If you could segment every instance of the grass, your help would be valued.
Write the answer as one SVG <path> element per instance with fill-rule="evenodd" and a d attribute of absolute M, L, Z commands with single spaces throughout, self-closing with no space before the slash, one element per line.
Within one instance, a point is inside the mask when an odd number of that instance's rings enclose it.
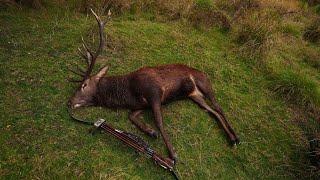
<path fill-rule="evenodd" d="M 313 119 L 319 119 L 320 108 L 318 60 L 318 45 L 316 44 L 317 38 L 318 17 L 312 9 L 307 6 L 303 7 L 303 3 L 298 1 L 272 1 L 254 0 L 252 1 L 243 1 L 242 4 L 238 1 L 223 6 L 238 9 L 233 11 L 232 10 L 226 11 L 233 20 L 233 22 L 230 34 L 235 43 L 235 48 L 239 55 L 244 58 L 251 67 L 260 71 L 269 79 L 268 88 L 276 93 L 290 104 L 293 104 L 306 111 L 314 111 Z M 312 31 L 313 34 L 309 40 L 305 34 Z"/>
<path fill-rule="evenodd" d="M 258 179 L 280 179 L 304 178 L 310 176 L 308 163 L 305 131 L 294 120 L 292 109 L 285 100 L 278 98 L 267 86 L 269 78 L 265 73 L 252 67 L 249 62 L 231 51 L 233 43 L 226 33 L 214 28 L 206 31 L 202 31 L 187 25 L 182 21 L 160 22 L 137 18 L 133 19 L 124 15 L 114 19 L 105 29 L 112 41 L 108 50 L 96 65 L 110 64 L 110 75 L 127 73 L 145 65 L 150 66 L 171 63 L 183 63 L 197 68 L 207 73 L 212 81 L 218 100 L 243 143 L 235 149 L 228 146 L 226 138 L 215 122 L 203 111 L 190 101 L 179 101 L 163 107 L 165 125 L 179 156 L 177 170 L 183 179 Z M 67 82 L 65 78 L 70 75 L 66 68 L 68 64 L 81 61 L 76 54 L 76 49 L 81 43 L 81 37 L 96 28 L 92 17 L 55 10 L 37 11 L 23 8 L 19 10 L 11 8 L 0 11 L 1 26 L 0 31 L 0 72 L 1 76 L 0 87 L 1 118 L 0 125 L 1 132 L 0 137 L 0 177 L 4 179 L 33 178 L 84 178 L 133 179 L 166 179 L 172 177 L 162 169 L 154 165 L 152 161 L 140 156 L 110 136 L 101 133 L 91 136 L 88 132 L 88 127 L 72 122 L 68 116 L 65 103 L 74 91 L 75 86 Z M 137 134 L 145 139 L 156 149 L 166 155 L 166 150 L 162 140 L 149 138 L 136 129 L 127 119 L 127 110 L 114 111 L 101 108 L 88 108 L 77 111 L 79 115 L 92 119 L 104 118 L 115 127 Z M 145 112 L 144 121 L 153 125 L 151 112 Z"/>

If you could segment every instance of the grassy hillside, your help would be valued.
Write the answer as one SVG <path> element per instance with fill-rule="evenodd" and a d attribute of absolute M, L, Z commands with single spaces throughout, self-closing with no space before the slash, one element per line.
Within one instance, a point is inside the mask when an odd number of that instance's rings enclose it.
<path fill-rule="evenodd" d="M 248 1 L 250 6 L 243 6 L 243 10 L 237 10 L 237 4 L 212 3 L 208 1 L 189 1 L 183 5 L 175 4 L 176 9 L 170 9 L 167 1 L 160 1 L 163 5 L 141 2 L 139 5 L 113 7 L 114 15 L 111 22 L 106 26 L 105 31 L 108 35 L 107 49 L 97 64 L 97 69 L 106 63 L 110 65 L 109 75 L 124 74 L 140 67 L 171 63 L 183 63 L 194 67 L 207 73 L 213 83 L 217 98 L 243 143 L 235 148 L 229 146 L 223 133 L 214 120 L 190 101 L 186 100 L 173 103 L 163 108 L 165 125 L 179 156 L 177 171 L 183 179 L 254 179 L 258 178 L 269 179 L 317 178 L 320 173 L 311 166 L 308 157 L 308 139 L 318 135 L 320 95 L 319 84 L 319 44 L 303 38 L 306 30 L 314 21 L 310 18 L 303 18 L 302 14 L 286 17 L 275 15 L 265 21 L 270 11 L 277 13 L 284 12 L 269 6 L 251 6 L 254 2 Z M 0 9 L 0 106 L 0 150 L 0 175 L 1 179 L 32 178 L 84 178 L 133 179 L 166 179 L 172 177 L 150 160 L 140 156 L 110 136 L 101 133 L 91 136 L 87 127 L 69 120 L 65 104 L 77 86 L 66 81 L 71 74 L 66 68 L 73 63 L 81 63 L 76 50 L 81 44 L 81 36 L 96 44 L 96 27 L 93 17 L 87 16 L 83 7 L 70 1 L 64 8 L 58 8 L 56 4 L 44 3 L 37 9 L 13 6 Z M 166 155 L 166 150 L 162 139 L 153 139 L 146 136 L 135 128 L 127 118 L 128 110 L 119 110 L 115 111 L 101 108 L 85 108 L 77 111 L 78 115 L 91 119 L 104 118 L 115 127 L 137 134 L 142 137 L 156 149 Z M 302 13 L 309 12 L 308 17 L 316 17 L 316 7 L 310 7 L 300 2 L 284 5 Z M 217 23 L 207 23 L 201 19 L 209 15 L 218 19 Z M 144 121 L 153 125 L 152 112 L 145 112 Z"/>

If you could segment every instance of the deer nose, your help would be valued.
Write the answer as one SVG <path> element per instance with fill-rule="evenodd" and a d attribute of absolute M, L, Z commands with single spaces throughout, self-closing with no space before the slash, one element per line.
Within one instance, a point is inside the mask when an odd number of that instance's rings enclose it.
<path fill-rule="evenodd" d="M 80 103 L 76 103 L 72 101 L 72 99 L 68 101 L 68 107 L 72 109 L 75 109 L 82 106 Z"/>

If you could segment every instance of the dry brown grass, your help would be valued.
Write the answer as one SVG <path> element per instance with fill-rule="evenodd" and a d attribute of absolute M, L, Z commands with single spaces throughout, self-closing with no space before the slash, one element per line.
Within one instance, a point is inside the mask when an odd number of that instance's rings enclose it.
<path fill-rule="evenodd" d="M 216 25 L 226 30 L 230 30 L 231 28 L 231 23 L 229 18 L 224 12 L 217 10 L 212 9 L 214 8 L 203 8 L 196 5 L 195 5 L 189 17 L 189 21 L 195 26 L 197 27 L 202 26 L 209 28 Z"/>
<path fill-rule="evenodd" d="M 101 12 L 106 11 L 106 9 L 110 9 L 113 13 L 114 14 L 120 14 L 127 11 L 131 8 L 133 2 L 130 0 L 81 0 L 78 4 L 78 10 L 82 11 L 83 12 L 89 12 L 89 9 L 92 8 L 100 11 Z"/>
<path fill-rule="evenodd" d="M 227 13 L 218 9 L 212 5 L 211 1 L 207 0 L 187 0 L 183 1 L 177 0 L 80 0 L 78 1 L 74 0 L 70 1 L 62 0 L 57 0 L 52 3 L 57 4 L 62 7 L 66 7 L 77 12 L 90 13 L 89 9 L 92 8 L 96 10 L 100 14 L 106 13 L 110 9 L 114 16 L 118 16 L 126 13 L 137 14 L 141 14 L 145 12 L 153 14 L 156 20 L 169 21 L 183 19 L 188 20 L 192 24 L 198 26 L 204 26 L 208 28 L 216 25 L 221 27 L 225 29 L 230 29 L 231 26 L 230 19 L 227 14 Z"/>
<path fill-rule="evenodd" d="M 167 15 L 169 18 L 169 19 L 173 20 L 178 19 L 183 17 L 187 17 L 190 13 L 194 5 L 194 0 L 187 0 L 183 1 L 177 0 L 159 0 L 155 2 L 156 8 L 159 13 Z"/>
<path fill-rule="evenodd" d="M 15 0 L 0 0 L 0 7 L 12 6 L 16 6 L 17 4 Z"/>
<path fill-rule="evenodd" d="M 280 13 L 282 13 L 295 12 L 300 10 L 300 3 L 299 1 L 289 0 L 260 0 L 260 4 L 262 8 L 271 8 L 276 10 Z"/>
<path fill-rule="evenodd" d="M 260 2 L 257 0 L 236 0 L 232 1 L 222 0 L 221 1 L 217 1 L 215 2 L 215 6 L 219 9 L 225 12 L 234 19 L 235 19 L 240 16 L 246 11 L 252 9 L 259 9 L 260 7 Z"/>
<path fill-rule="evenodd" d="M 240 50 L 243 56 L 253 58 L 260 56 L 267 53 L 268 49 L 273 42 L 278 32 L 279 24 L 279 19 L 275 17 L 274 12 L 269 10 L 256 11 L 248 10 L 247 9 L 246 13 L 242 14 L 233 25 L 234 25 L 232 32 L 232 34 L 235 40 L 240 46 Z"/>
<path fill-rule="evenodd" d="M 179 1 L 180 0 L 158 0 L 160 1 L 152 0 L 148 0 L 150 1 L 144 0 L 83 0 L 79 3 L 78 8 L 80 11 L 88 11 L 89 8 L 100 9 L 110 9 L 115 15 L 119 15 L 128 12 L 139 13 L 143 11 L 152 11 L 157 14 L 164 15 L 168 17 L 168 19 L 178 19 L 181 17 L 186 17 L 189 13 L 194 4 L 194 0 Z"/>
<path fill-rule="evenodd" d="M 314 20 L 307 26 L 304 34 L 304 38 L 309 41 L 315 43 L 319 43 L 320 41 L 320 17 L 316 17 L 318 18 L 314 18 Z"/>
<path fill-rule="evenodd" d="M 243 56 L 247 58 L 260 58 L 270 52 L 270 48 L 275 47 L 274 44 L 278 38 L 286 34 L 298 36 L 301 35 L 298 31 L 300 31 L 302 22 L 301 22 L 303 10 L 299 1 L 287 0 L 242 0 L 236 0 L 232 1 L 220 1 L 215 3 L 215 6 L 222 11 L 227 13 L 231 20 L 231 25 L 232 29 L 231 33 L 235 41 L 240 45 L 238 49 Z"/>
<path fill-rule="evenodd" d="M 312 5 L 316 5 L 320 4 L 320 0 L 307 0 L 308 4 Z"/>
<path fill-rule="evenodd" d="M 43 7 L 43 1 L 41 0 L 11 0 L 11 1 L 17 3 L 15 4 L 20 4 L 26 6 L 36 9 L 39 9 Z M 6 2 L 10 2 L 8 0 L 4 1 Z"/>
<path fill-rule="evenodd" d="M 302 57 L 305 62 L 313 67 L 319 69 L 320 71 L 320 51 L 319 53 L 318 49 L 313 48 L 309 48 L 307 47 L 303 49 L 302 53 Z"/>

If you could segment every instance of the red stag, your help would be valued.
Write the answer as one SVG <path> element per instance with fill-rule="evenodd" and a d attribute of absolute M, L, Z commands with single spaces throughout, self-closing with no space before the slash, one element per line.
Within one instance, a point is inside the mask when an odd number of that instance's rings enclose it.
<path fill-rule="evenodd" d="M 80 72 L 74 72 L 82 76 L 81 84 L 73 96 L 69 101 L 69 107 L 74 108 L 89 106 L 101 106 L 111 108 L 126 108 L 131 110 L 129 117 L 130 121 L 143 132 L 152 137 L 157 137 L 158 133 L 148 125 L 138 120 L 144 110 L 150 108 L 153 112 L 156 125 L 169 151 L 169 157 L 176 161 L 177 156 L 166 132 L 163 126 L 163 120 L 161 110 L 161 105 L 178 99 L 187 98 L 192 100 L 217 120 L 229 138 L 233 145 L 239 143 L 239 139 L 228 122 L 221 108 L 216 100 L 208 77 L 202 72 L 182 64 L 172 64 L 153 67 L 144 67 L 138 70 L 125 75 L 117 76 L 105 76 L 109 67 L 103 67 L 96 75 L 91 75 L 95 63 L 97 58 L 102 51 L 105 44 L 104 25 L 105 23 L 91 10 L 98 23 L 100 36 L 100 42 L 97 50 L 94 54 L 84 42 L 83 45 L 84 53 L 80 51 L 82 57 L 86 60 L 88 70 Z M 206 103 L 206 99 L 210 101 L 211 107 Z"/>

